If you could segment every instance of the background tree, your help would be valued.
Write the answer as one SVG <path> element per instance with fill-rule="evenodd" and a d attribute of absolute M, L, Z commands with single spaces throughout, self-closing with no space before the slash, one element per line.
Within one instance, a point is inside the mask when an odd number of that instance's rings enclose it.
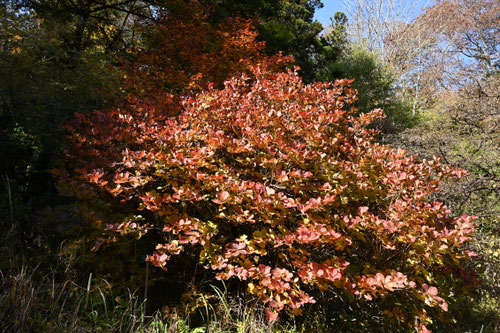
<path fill-rule="evenodd" d="M 31 12 L 17 11 L 10 7 L 2 5 L 0 11 L 2 16 L 0 46 L 1 57 L 0 64 L 0 131 L 2 139 L 0 143 L 0 169 L 2 180 L 2 202 L 10 216 L 2 220 L 5 229 L 21 233 L 16 238 L 14 233 L 2 240 L 16 244 L 15 240 L 20 240 L 18 254 L 27 249 L 27 244 L 34 245 L 44 235 L 52 235 L 54 225 L 40 228 L 40 218 L 35 212 L 45 205 L 56 201 L 55 189 L 46 170 L 53 167 L 65 142 L 62 125 L 73 117 L 74 112 L 83 111 L 103 107 L 109 91 L 117 90 L 116 73 L 107 66 L 107 60 L 103 52 L 97 49 L 76 55 L 59 37 L 66 26 L 60 26 L 53 21 L 40 19 Z"/>
<path fill-rule="evenodd" d="M 214 12 L 214 17 L 223 18 L 238 16 L 258 20 L 256 26 L 259 33 L 259 39 L 266 41 L 266 52 L 269 56 L 281 52 L 286 55 L 293 55 L 296 63 L 301 69 L 301 75 L 308 83 L 315 78 L 315 73 L 322 64 L 318 60 L 326 52 L 325 48 L 330 45 L 321 40 L 320 34 L 323 28 L 320 22 L 314 20 L 315 10 L 322 7 L 322 1 L 316 0 L 256 1 L 231 0 L 212 0 L 207 2 L 217 3 Z"/>
<path fill-rule="evenodd" d="M 380 56 L 383 62 L 390 62 L 394 51 L 394 47 L 397 47 L 397 43 L 389 43 L 387 38 L 400 29 L 401 25 L 411 21 L 417 13 L 416 7 L 417 3 L 413 1 L 387 0 L 378 1 L 368 0 L 343 0 L 346 10 L 351 19 L 348 30 L 351 40 L 358 44 L 363 45 L 370 51 L 377 52 Z"/>
<path fill-rule="evenodd" d="M 228 18 L 224 20 L 212 20 L 213 7 L 202 4 L 196 1 L 171 1 L 170 5 L 158 11 L 154 21 L 141 21 L 140 29 L 142 40 L 142 46 L 134 50 L 134 54 L 124 59 L 121 69 L 124 73 L 125 77 L 123 89 L 130 93 L 141 103 L 149 99 L 154 99 L 157 104 L 162 97 L 162 92 L 168 94 L 180 94 L 187 91 L 199 90 L 207 87 L 208 82 L 220 88 L 231 73 L 240 72 L 261 61 L 265 58 L 264 52 L 265 42 L 257 41 L 258 34 L 250 19 L 234 18 Z M 276 59 L 279 67 L 282 59 Z"/>
<path fill-rule="evenodd" d="M 498 286 L 500 279 L 498 272 L 500 251 L 500 200 L 499 189 L 500 173 L 499 166 L 500 154 L 498 121 L 500 108 L 499 79 L 498 74 L 481 81 L 481 91 L 476 88 L 476 83 L 472 83 L 454 91 L 443 92 L 442 98 L 434 107 L 428 119 L 415 128 L 405 131 L 391 141 L 394 145 L 401 146 L 418 153 L 421 157 L 442 156 L 447 163 L 468 169 L 472 173 L 459 183 L 444 185 L 440 195 L 456 212 L 465 212 L 479 216 L 479 227 L 471 246 L 480 256 L 481 261 L 476 264 L 482 274 L 483 284 L 473 304 L 467 301 L 468 306 L 457 309 L 463 313 L 466 324 L 461 320 L 460 324 L 480 329 L 483 324 L 488 330 L 495 331 L 500 326 L 499 305 L 497 301 L 499 293 Z"/>
<path fill-rule="evenodd" d="M 401 84 L 405 91 L 412 99 L 414 112 L 420 107 L 431 107 L 432 103 L 439 99 L 439 92 L 452 86 L 457 87 L 467 84 L 472 80 L 481 80 L 484 76 L 498 71 L 498 47 L 500 35 L 498 28 L 498 4 L 493 1 L 440 1 L 428 8 L 411 22 L 402 26 L 400 30 L 395 31 L 386 39 L 395 51 L 391 60 L 393 67 L 398 69 Z M 455 18 L 462 17 L 461 21 Z"/>
<path fill-rule="evenodd" d="M 500 31 L 498 27 L 500 22 L 500 6 L 497 1 L 480 0 L 466 1 L 457 0 L 453 1 L 441 1 L 430 7 L 418 17 L 417 23 L 435 37 L 439 46 L 435 51 L 446 60 L 446 66 L 440 66 L 444 73 L 435 73 L 442 86 L 461 86 L 468 83 L 475 78 L 480 79 L 486 75 L 498 72 L 500 60 L 499 52 L 500 36 Z M 461 20 L 456 20 L 456 17 L 461 17 Z M 433 66 L 429 63 L 428 67 Z"/>
<path fill-rule="evenodd" d="M 67 48 L 77 53 L 96 46 L 104 48 L 106 52 L 121 50 L 133 46 L 136 41 L 136 35 L 134 29 L 134 24 L 138 18 L 149 19 L 154 19 L 154 1 L 124 0 L 106 0 L 102 1 L 92 0 L 79 0 L 75 1 L 65 0 L 61 1 L 47 0 L 9 0 L 16 8 L 24 8 L 36 14 L 38 18 L 56 23 L 64 28 L 57 32 Z M 168 0 L 159 3 L 169 3 Z"/>
<path fill-rule="evenodd" d="M 398 94 L 397 85 L 398 77 L 393 67 L 383 61 L 378 52 L 367 49 L 366 45 L 360 44 L 356 40 L 349 39 L 348 30 L 349 24 L 344 13 L 338 12 L 327 29 L 323 37 L 330 46 L 325 49 L 333 51 L 332 56 L 328 57 L 326 53 L 322 63 L 323 67 L 317 71 L 317 79 L 329 81 L 341 78 L 350 78 L 354 79 L 352 86 L 359 91 L 359 99 L 354 103 L 360 112 L 366 113 L 376 108 L 383 108 L 388 117 L 377 125 L 385 132 L 394 132 L 412 124 L 412 120 L 409 111 L 409 103 Z"/>

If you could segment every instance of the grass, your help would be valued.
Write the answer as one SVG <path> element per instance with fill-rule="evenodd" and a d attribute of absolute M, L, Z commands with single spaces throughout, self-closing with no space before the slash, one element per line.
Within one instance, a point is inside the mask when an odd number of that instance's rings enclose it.
<path fill-rule="evenodd" d="M 140 330 L 145 324 L 141 303 L 136 293 L 129 293 L 123 296 L 115 297 L 110 293 L 110 288 L 104 289 L 100 286 L 92 286 L 94 279 L 89 274 L 87 284 L 82 286 L 69 278 L 61 282 L 56 279 L 56 274 L 40 276 L 36 267 L 31 269 L 24 264 L 20 269 L 7 272 L 0 271 L 0 332 L 134 332 Z M 106 285 L 106 281 L 100 281 L 100 285 Z"/>
<path fill-rule="evenodd" d="M 237 300 L 229 300 L 225 291 L 214 287 L 217 302 L 206 299 L 199 311 L 204 323 L 203 327 L 191 327 L 189 317 L 172 312 L 167 317 L 158 312 L 151 316 L 144 316 L 144 302 L 137 292 L 129 292 L 125 295 L 116 296 L 112 294 L 112 287 L 107 281 L 96 278 L 89 274 L 86 283 L 80 284 L 69 278 L 59 282 L 56 273 L 41 275 L 39 267 L 32 268 L 22 264 L 18 269 L 14 269 L 9 272 L 0 271 L 0 332 L 118 332 L 161 333 L 174 332 L 187 333 L 220 332 L 251 333 L 256 332 L 293 332 L 295 330 L 269 325 L 259 308 Z"/>

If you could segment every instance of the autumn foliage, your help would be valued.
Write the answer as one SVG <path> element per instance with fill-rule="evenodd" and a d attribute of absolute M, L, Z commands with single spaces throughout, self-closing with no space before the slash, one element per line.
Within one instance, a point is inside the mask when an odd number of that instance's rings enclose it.
<path fill-rule="evenodd" d="M 251 70 L 251 66 L 263 62 L 276 69 L 291 62 L 292 58 L 279 55 L 269 57 L 264 55 L 264 42 L 256 40 L 258 35 L 251 20 L 239 18 L 231 18 L 218 22 L 210 19 L 211 7 L 203 4 L 196 0 L 169 0 L 168 11 L 161 12 L 155 22 L 144 22 L 141 27 L 144 37 L 143 46 L 134 51 L 135 56 L 130 59 L 124 59 L 121 68 L 124 74 L 124 89 L 127 93 L 127 103 L 154 103 L 156 107 L 161 107 L 163 114 L 179 114 L 178 96 L 184 94 L 206 88 L 208 84 L 213 84 L 217 87 L 222 87 L 225 80 L 233 74 Z"/>
<path fill-rule="evenodd" d="M 223 89 L 209 88 L 197 94 L 182 98 L 182 113 L 177 117 L 159 117 L 155 106 L 145 105 L 96 113 L 89 117 L 81 117 L 71 128 L 78 167 L 71 183 L 65 177 L 66 191 L 105 197 L 131 212 L 126 219 L 108 224 L 108 230 L 143 235 L 149 232 L 161 233 L 163 240 L 151 252 L 148 261 L 168 271 L 170 258 L 186 251 L 198 258 L 199 264 L 217 280 L 240 280 L 249 293 L 266 305 L 269 320 L 275 320 L 281 310 L 298 315 L 305 304 L 314 303 L 317 293 L 345 294 L 351 302 L 367 305 L 397 295 L 397 304 L 388 300 L 384 314 L 405 325 L 423 330 L 432 316 L 448 310 L 447 295 L 460 292 L 467 277 L 460 264 L 474 254 L 462 250 L 474 229 L 472 216 L 452 217 L 443 202 L 429 200 L 429 196 L 436 192 L 441 181 L 460 176 L 464 172 L 441 164 L 438 160 L 420 161 L 404 152 L 376 143 L 369 125 L 384 114 L 379 110 L 357 116 L 350 106 L 357 99 L 347 80 L 305 85 L 294 71 L 276 73 L 258 65 L 250 75 L 242 74 L 227 81 Z"/>
<path fill-rule="evenodd" d="M 122 106 L 78 116 L 68 127 L 74 145 L 68 151 L 68 169 L 57 171 L 60 192 L 86 200 L 97 198 L 106 203 L 94 209 L 110 212 L 99 214 L 108 232 L 157 240 L 149 250 L 148 262 L 170 273 L 172 259 L 184 253 L 195 259 L 196 270 L 204 271 L 203 279 L 236 281 L 256 301 L 264 304 L 269 321 L 276 320 L 280 311 L 296 315 L 325 295 L 334 301 L 368 308 L 374 303 L 388 319 L 423 332 L 433 318 L 448 310 L 448 296 L 463 292 L 471 281 L 462 264 L 474 255 L 463 248 L 475 229 L 470 216 L 454 217 L 443 203 L 432 199 L 442 181 L 462 176 L 465 172 L 442 164 L 437 159 L 420 161 L 406 152 L 377 143 L 370 125 L 384 115 L 380 109 L 360 116 L 352 105 L 357 97 L 348 80 L 305 85 L 295 71 L 278 69 L 291 60 L 283 56 L 265 57 L 249 21 L 236 19 L 213 25 L 203 10 L 191 10 L 181 1 L 176 15 L 165 16 L 152 34 L 151 47 L 137 52 L 138 62 L 124 65 L 126 98 Z M 95 250 L 115 238 L 104 236 L 96 238 Z"/>

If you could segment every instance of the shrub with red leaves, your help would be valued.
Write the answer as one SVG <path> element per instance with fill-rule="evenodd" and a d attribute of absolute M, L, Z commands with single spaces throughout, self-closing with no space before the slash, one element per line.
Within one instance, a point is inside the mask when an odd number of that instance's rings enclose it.
<path fill-rule="evenodd" d="M 61 179 L 69 192 L 105 197 L 135 212 L 124 220 L 108 224 L 109 229 L 123 233 L 161 232 L 163 239 L 147 259 L 156 266 L 170 271 L 169 259 L 186 251 L 198 258 L 199 266 L 216 280 L 240 280 L 248 292 L 265 305 L 269 320 L 274 320 L 281 311 L 297 314 L 319 294 L 345 295 L 344 301 L 363 306 L 381 300 L 387 316 L 405 326 L 425 331 L 427 322 L 448 309 L 447 299 L 451 293 L 459 293 L 466 277 L 461 265 L 473 255 L 462 248 L 475 229 L 470 216 L 452 217 L 443 202 L 431 202 L 428 197 L 437 191 L 441 181 L 461 176 L 464 172 L 441 164 L 437 159 L 420 161 L 404 152 L 376 143 L 370 124 L 384 115 L 380 109 L 359 116 L 350 108 L 356 97 L 347 80 L 305 85 L 295 72 L 274 73 L 261 66 L 254 67 L 251 77 L 245 74 L 227 81 L 223 89 L 210 88 L 194 96 L 184 97 L 179 117 L 158 116 L 161 112 L 150 105 L 140 105 L 82 116 L 71 128 L 75 147 L 73 158 L 79 165 L 73 177 Z"/>

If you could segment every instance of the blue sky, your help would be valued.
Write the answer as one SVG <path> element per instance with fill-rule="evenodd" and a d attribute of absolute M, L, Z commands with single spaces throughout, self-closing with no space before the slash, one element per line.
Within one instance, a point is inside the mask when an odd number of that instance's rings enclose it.
<path fill-rule="evenodd" d="M 321 22 L 324 26 L 328 25 L 330 21 L 330 17 L 333 17 L 334 13 L 338 11 L 343 11 L 343 6 L 340 0 L 323 0 L 324 7 L 316 11 L 315 15 L 315 19 Z"/>
<path fill-rule="evenodd" d="M 344 11 L 345 13 L 345 8 L 341 0 L 322 0 L 324 7 L 316 11 L 315 15 L 315 19 L 321 22 L 326 27 L 330 22 L 330 18 L 338 11 Z M 401 0 L 405 3 L 416 2 L 416 11 L 420 11 L 423 6 L 432 2 L 428 0 Z"/>

